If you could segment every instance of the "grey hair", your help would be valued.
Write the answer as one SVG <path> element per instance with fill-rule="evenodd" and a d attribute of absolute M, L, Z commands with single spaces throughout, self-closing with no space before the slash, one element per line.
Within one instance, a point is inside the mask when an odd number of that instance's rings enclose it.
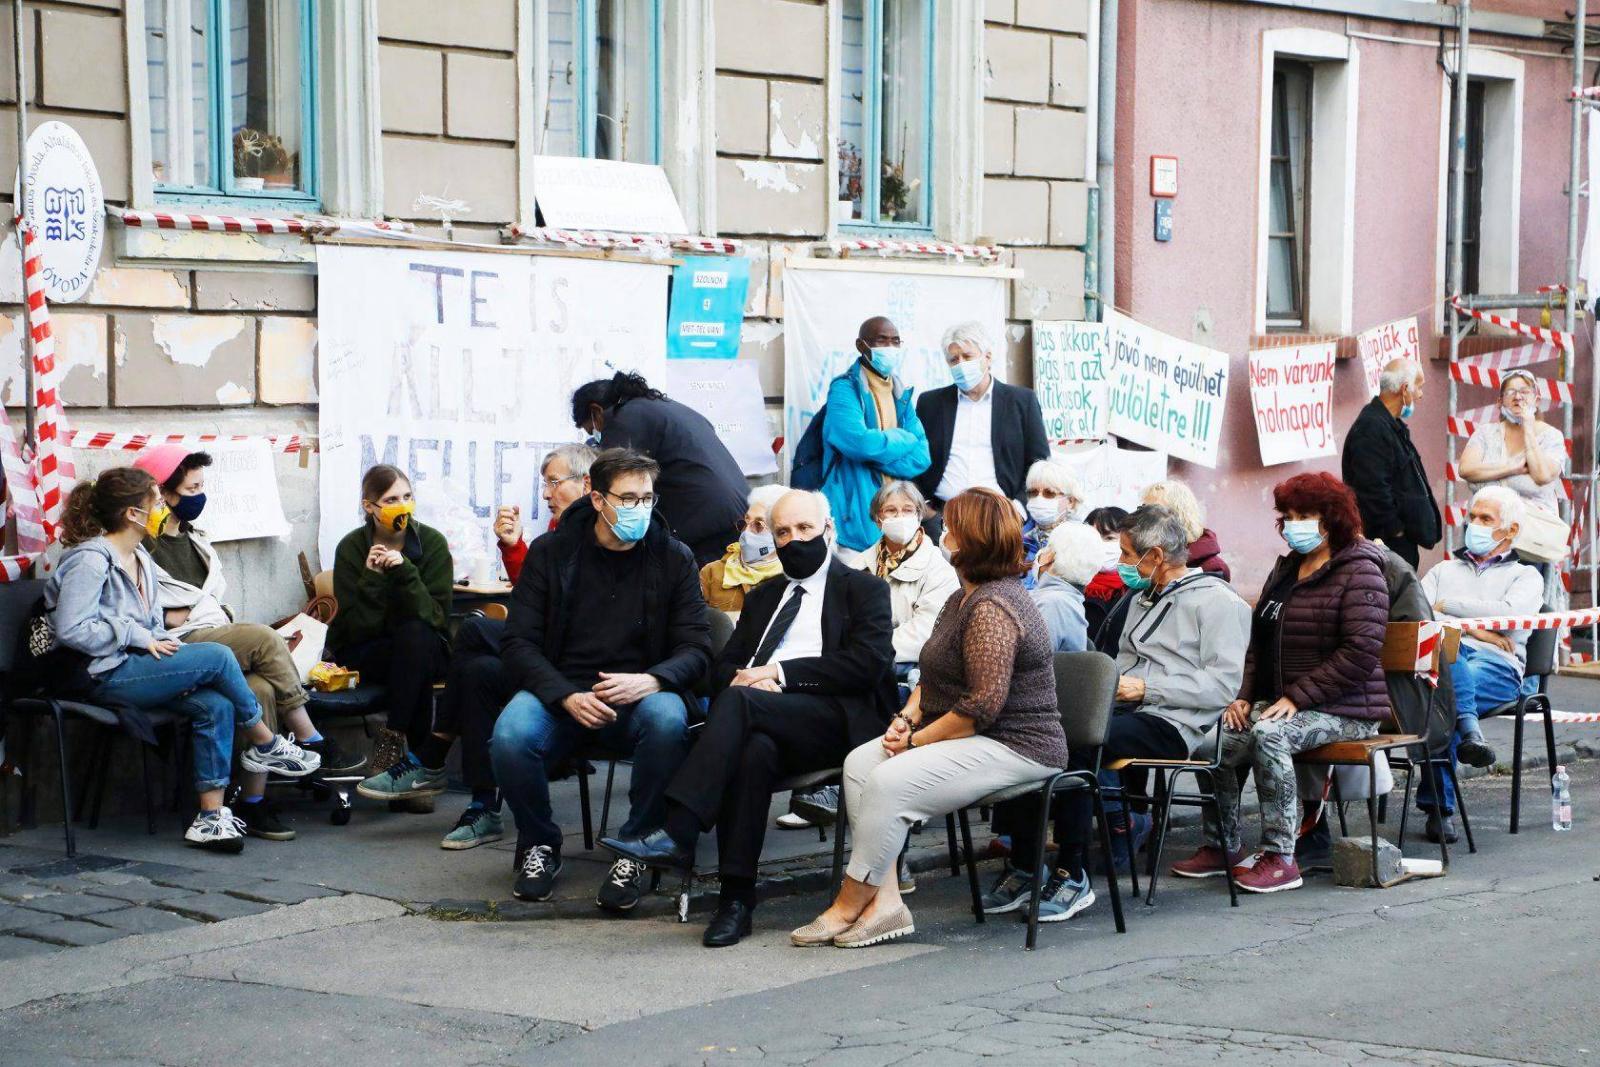
<path fill-rule="evenodd" d="M 747 507 L 761 506 L 770 514 L 771 509 L 781 497 L 790 491 L 789 487 L 779 483 L 760 486 L 752 489 L 747 498 Z"/>
<path fill-rule="evenodd" d="M 871 501 L 869 513 L 875 520 L 883 508 L 892 499 L 897 496 L 905 497 L 913 506 L 920 517 L 925 504 L 925 498 L 921 491 L 913 482 L 906 480 L 890 480 L 882 485 L 874 495 Z"/>
<path fill-rule="evenodd" d="M 824 527 L 832 521 L 832 510 L 827 496 L 819 491 L 803 490 L 790 488 L 776 499 L 769 509 L 769 522 L 771 509 L 775 508 L 777 503 L 789 495 L 802 495 L 812 498 L 820 511 L 821 522 Z"/>
<path fill-rule="evenodd" d="M 1403 388 L 1410 387 L 1415 389 L 1423 377 L 1423 369 L 1419 363 L 1410 359 L 1396 359 L 1387 364 L 1379 375 L 1379 390 L 1381 395 L 1397 395 Z"/>
<path fill-rule="evenodd" d="M 587 476 L 592 465 L 598 454 L 595 449 L 583 444 L 570 443 L 558 446 L 546 454 L 540 465 L 541 477 L 552 460 L 561 459 L 566 466 L 570 476 Z"/>
<path fill-rule="evenodd" d="M 1067 464 L 1055 459 L 1038 460 L 1028 468 L 1024 486 L 1029 489 L 1037 487 L 1054 489 L 1079 502 L 1083 501 L 1083 493 L 1073 471 Z"/>
<path fill-rule="evenodd" d="M 1079 522 L 1064 522 L 1051 532 L 1048 542 L 1049 548 L 1055 553 L 1050 569 L 1051 573 L 1073 585 L 1082 588 L 1088 585 L 1098 573 L 1105 556 L 1105 542 L 1094 528 Z"/>
<path fill-rule="evenodd" d="M 1187 563 L 1190 538 L 1184 521 L 1175 510 L 1158 504 L 1145 504 L 1134 511 L 1123 524 L 1122 531 L 1127 533 L 1135 550 L 1141 555 L 1157 548 L 1162 549 L 1168 563 L 1179 564 Z"/>
<path fill-rule="evenodd" d="M 993 342 L 986 328 L 979 321 L 968 321 L 954 325 L 945 331 L 941 344 L 941 355 L 947 354 L 949 348 L 954 345 L 973 348 L 981 355 L 993 355 L 995 350 Z"/>
<path fill-rule="evenodd" d="M 1501 485 L 1490 485 L 1479 489 L 1473 496 L 1471 502 L 1474 506 L 1481 502 L 1493 502 L 1498 505 L 1502 527 L 1516 524 L 1520 529 L 1526 515 L 1527 505 L 1524 499 L 1513 490 Z"/>
<path fill-rule="evenodd" d="M 1188 533 L 1187 541 L 1191 542 L 1200 538 L 1205 530 L 1205 515 L 1202 507 L 1192 490 L 1184 482 L 1174 479 L 1167 479 L 1154 483 L 1145 489 L 1141 497 L 1141 503 L 1160 506 L 1172 512 L 1180 519 Z"/>

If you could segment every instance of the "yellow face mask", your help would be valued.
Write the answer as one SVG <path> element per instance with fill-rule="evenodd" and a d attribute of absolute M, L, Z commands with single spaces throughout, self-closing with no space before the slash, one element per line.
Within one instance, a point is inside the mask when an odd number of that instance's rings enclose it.
<path fill-rule="evenodd" d="M 147 534 L 152 537 L 160 536 L 165 523 L 171 514 L 171 509 L 164 503 L 158 503 L 157 506 L 147 511 L 145 527 Z"/>
<path fill-rule="evenodd" d="M 397 533 L 405 531 L 415 508 L 414 500 L 401 503 L 393 504 L 380 507 L 374 514 L 376 522 L 385 528 Z"/>

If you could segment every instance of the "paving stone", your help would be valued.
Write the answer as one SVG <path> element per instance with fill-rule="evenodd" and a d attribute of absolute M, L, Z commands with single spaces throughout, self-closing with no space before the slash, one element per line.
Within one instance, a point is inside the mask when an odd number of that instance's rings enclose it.
<path fill-rule="evenodd" d="M 10 936 L 0 936 L 0 962 L 59 951 L 60 946 L 26 938 Z"/>
<path fill-rule="evenodd" d="M 29 900 L 19 906 L 34 910 L 69 917 L 82 917 L 126 907 L 128 902 L 84 894 L 64 893 Z"/>
<path fill-rule="evenodd" d="M 137 879 L 124 884 L 103 886 L 87 891 L 92 895 L 133 904 L 145 904 L 157 901 L 179 899 L 198 895 L 195 891 L 179 887 L 163 886 L 141 879 Z"/>
<path fill-rule="evenodd" d="M 0 869 L 11 870 L 20 866 L 34 865 L 61 858 L 61 853 L 57 850 L 51 850 L 11 844 L 2 844 L 0 848 Z"/>
<path fill-rule="evenodd" d="M 46 921 L 27 927 L 20 928 L 13 932 L 16 936 L 27 937 L 53 944 L 69 946 L 83 946 L 97 944 L 125 936 L 122 932 L 81 920 L 59 919 L 52 921 Z"/>
<path fill-rule="evenodd" d="M 122 872 L 162 883 L 168 883 L 175 879 L 200 874 L 195 869 L 157 862 L 139 861 L 122 868 Z"/>
<path fill-rule="evenodd" d="M 267 884 L 269 880 L 249 874 L 175 869 L 178 873 L 167 875 L 145 875 L 156 882 L 201 891 L 250 890 Z"/>
<path fill-rule="evenodd" d="M 0 875 L 0 898 L 18 901 L 51 894 L 57 891 L 52 888 L 24 877 L 5 875 Z"/>
<path fill-rule="evenodd" d="M 165 932 L 201 925 L 200 921 L 170 911 L 147 907 L 129 907 L 122 910 L 98 914 L 93 917 L 94 922 L 131 935 Z"/>
<path fill-rule="evenodd" d="M 58 858 L 48 862 L 28 864 L 11 868 L 13 872 L 39 880 L 64 877 L 91 871 L 99 871 L 127 867 L 130 861 L 113 857 L 93 855 L 81 855 L 74 858 Z"/>
<path fill-rule="evenodd" d="M 308 900 L 341 895 L 338 891 L 310 884 L 276 881 L 263 881 L 243 889 L 225 889 L 229 894 L 243 899 L 273 904 L 296 904 Z"/>
<path fill-rule="evenodd" d="M 0 932 L 7 931 L 18 927 L 32 925 L 41 921 L 41 912 L 9 904 L 0 904 Z"/>
<path fill-rule="evenodd" d="M 154 902 L 153 906 L 205 922 L 216 922 L 260 913 L 272 909 L 273 905 L 246 900 L 223 893 L 207 892 L 184 898 Z"/>
<path fill-rule="evenodd" d="M 130 873 L 127 868 L 119 868 L 110 870 L 86 872 L 80 876 L 88 885 L 97 886 L 111 886 L 124 885 L 142 880 L 137 876 Z"/>

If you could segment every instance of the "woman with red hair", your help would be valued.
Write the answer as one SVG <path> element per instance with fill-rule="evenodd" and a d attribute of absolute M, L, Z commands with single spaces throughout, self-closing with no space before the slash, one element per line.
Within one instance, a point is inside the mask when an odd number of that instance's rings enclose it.
<path fill-rule="evenodd" d="M 1221 816 L 1221 841 L 1207 823 L 1207 845 L 1172 868 L 1175 875 L 1197 878 L 1222 875 L 1228 863 L 1240 888 L 1257 894 L 1297 888 L 1303 883 L 1293 854 L 1300 817 L 1293 756 L 1326 743 L 1372 737 L 1389 713 L 1389 699 L 1380 657 L 1389 611 L 1382 549 L 1364 537 L 1356 499 L 1346 484 L 1326 472 L 1293 476 L 1274 488 L 1278 528 L 1291 551 L 1276 563 L 1257 602 L 1240 695 L 1223 713 L 1222 766 L 1215 778 Z M 1243 852 L 1239 826 L 1240 768 L 1252 767 L 1263 814 L 1262 848 L 1249 861 Z"/>

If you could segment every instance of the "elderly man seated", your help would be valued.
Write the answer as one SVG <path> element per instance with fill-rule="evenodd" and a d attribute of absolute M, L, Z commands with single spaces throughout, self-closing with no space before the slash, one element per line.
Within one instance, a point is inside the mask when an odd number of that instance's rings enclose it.
<path fill-rule="evenodd" d="M 1520 530 L 1526 506 L 1519 494 L 1500 485 L 1480 489 L 1471 500 L 1462 550 L 1433 567 L 1422 579 L 1423 592 L 1440 621 L 1537 613 L 1541 607 L 1543 581 L 1536 569 L 1519 561 L 1511 548 Z M 1517 698 L 1526 666 L 1528 629 L 1499 632 L 1467 627 L 1451 672 L 1456 698 L 1456 729 L 1450 744 L 1451 756 L 1477 768 L 1493 765 L 1496 753 L 1485 741 L 1479 726 L 1480 713 Z M 1419 807 L 1428 812 L 1427 835 L 1432 840 L 1456 841 L 1454 784 L 1444 775 L 1440 802 L 1433 797 L 1430 776 L 1424 775 L 1418 793 Z"/>
<path fill-rule="evenodd" d="M 1133 595 L 1118 654 L 1117 704 L 1102 754 L 1103 762 L 1124 758 L 1187 759 L 1200 748 L 1242 682 L 1251 625 L 1251 610 L 1222 578 L 1188 566 L 1189 533 L 1182 520 L 1165 506 L 1145 505 L 1131 515 L 1122 529 L 1120 574 Z M 1039 912 L 1041 923 L 1067 920 L 1093 903 L 1086 864 L 1093 805 L 1084 791 L 1065 794 L 1056 802 L 1058 859 Z M 1007 805 L 1006 826 L 1012 835 L 1012 866 L 983 900 L 986 914 L 1004 913 L 1026 906 L 1032 874 L 1043 858 L 1030 854 L 1037 837 L 1037 804 L 1026 800 Z M 1068 769 L 1092 769 L 1095 752 L 1077 747 L 1069 752 Z M 1137 838 L 1149 832 L 1149 816 L 1139 815 L 1133 830 Z"/>

